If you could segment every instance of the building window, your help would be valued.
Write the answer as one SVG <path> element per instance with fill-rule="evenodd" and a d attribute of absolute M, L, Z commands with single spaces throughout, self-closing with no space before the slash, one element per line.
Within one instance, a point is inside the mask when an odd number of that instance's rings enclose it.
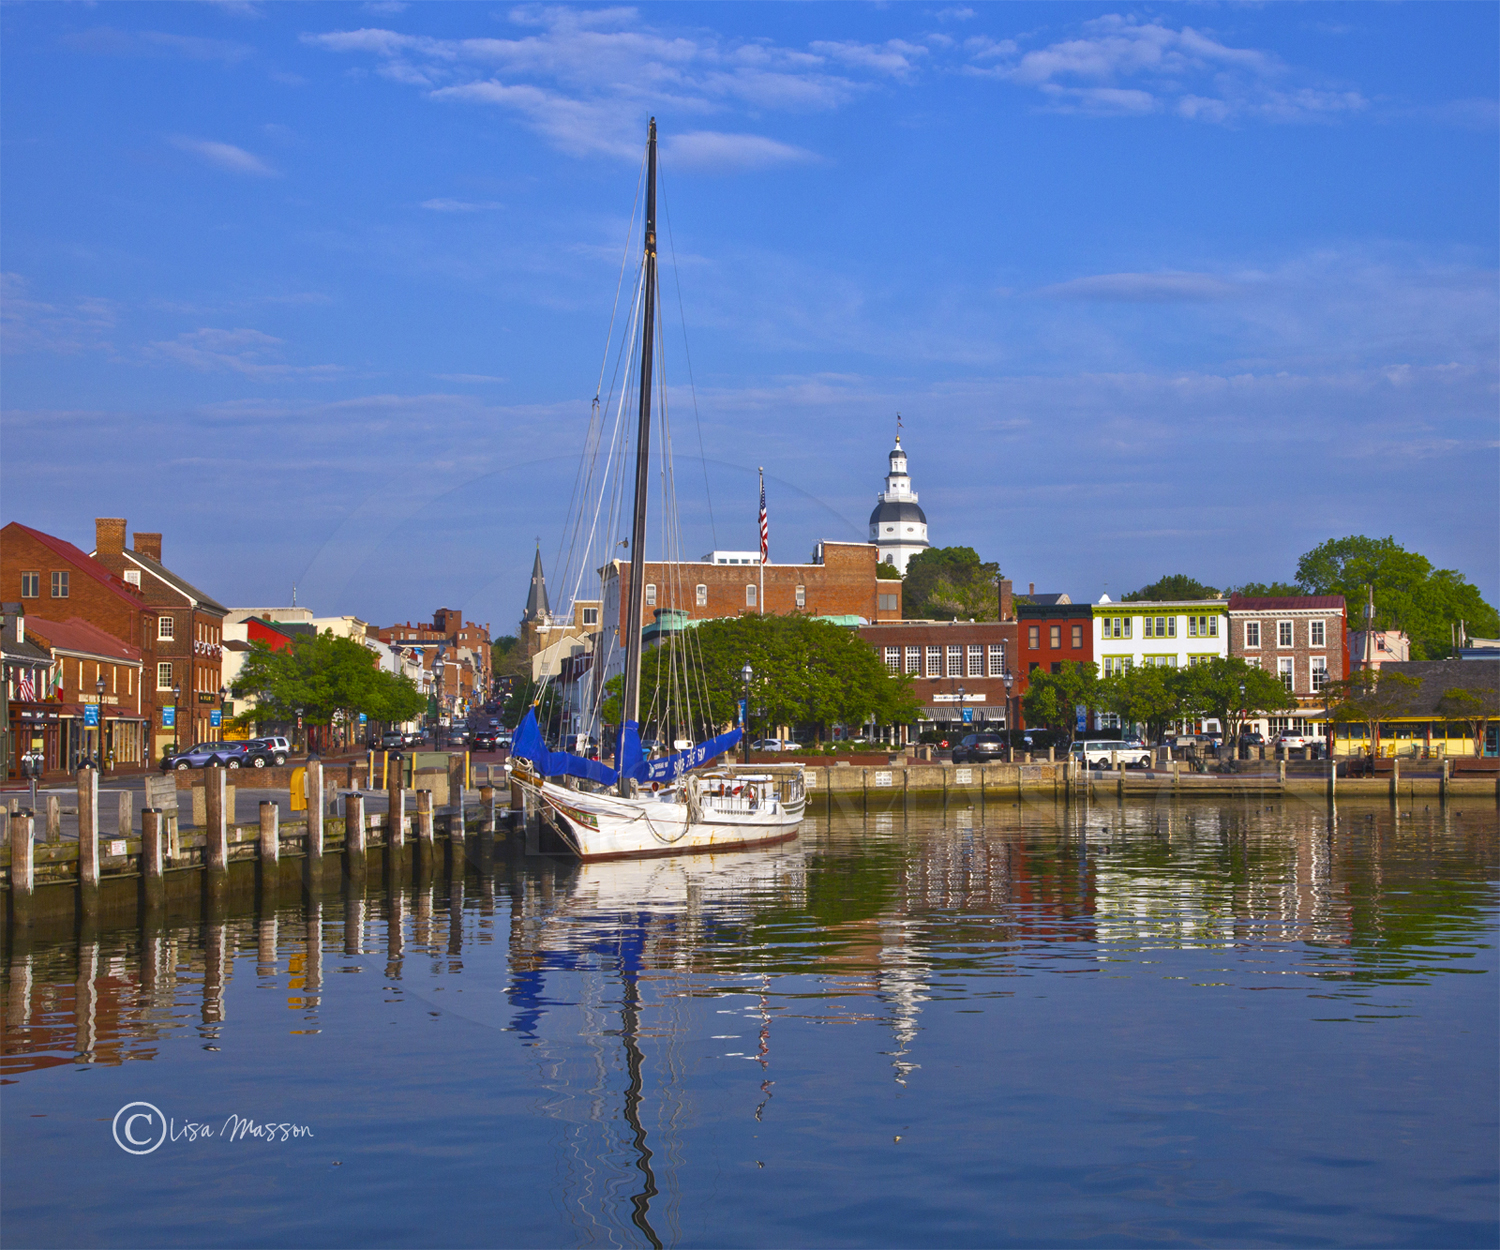
<path fill-rule="evenodd" d="M 947 676 L 952 677 L 962 676 L 962 669 L 963 647 L 959 645 L 948 645 L 947 650 Z"/>
<path fill-rule="evenodd" d="M 905 649 L 905 671 L 910 674 L 920 674 L 921 668 L 921 646 L 909 645 Z"/>
<path fill-rule="evenodd" d="M 582 609 L 582 622 L 585 626 L 598 624 L 598 608 L 586 607 Z M 704 589 L 700 587 L 700 592 Z"/>
<path fill-rule="evenodd" d="M 1083 645 L 1083 629 L 1081 625 L 1076 624 L 1072 626 L 1071 640 L 1072 648 L 1076 650 L 1081 649 Z"/>
<path fill-rule="evenodd" d="M 1035 661 L 1029 661 L 1027 670 L 1028 675 L 1037 671 L 1040 667 L 1040 663 Z"/>
<path fill-rule="evenodd" d="M 988 675 L 992 677 L 1003 677 L 1005 672 L 1005 648 L 1003 643 L 999 644 L 989 644 L 988 651 Z"/>
<path fill-rule="evenodd" d="M 1247 621 L 1244 625 L 1244 644 L 1246 648 L 1258 648 L 1260 644 L 1260 623 L 1256 621 Z"/>
<path fill-rule="evenodd" d="M 69 597 L 69 573 L 65 571 L 53 571 L 51 575 L 51 598 L 60 599 Z"/>
<path fill-rule="evenodd" d="M 40 575 L 38 571 L 22 572 L 21 579 L 21 598 L 40 598 Z"/>
<path fill-rule="evenodd" d="M 1049 628 L 1049 643 L 1050 649 L 1061 649 L 1061 625 L 1051 625 Z"/>
<path fill-rule="evenodd" d="M 806 589 L 805 585 L 798 585 L 795 590 L 795 605 L 798 610 L 804 610 L 806 607 Z"/>
<path fill-rule="evenodd" d="M 1033 625 L 1028 627 L 1028 647 L 1033 650 L 1039 649 L 1040 643 L 1040 626 Z"/>
<path fill-rule="evenodd" d="M 707 606 L 708 600 L 708 589 L 706 584 L 697 584 L 695 591 L 695 604 L 700 607 Z"/>
<path fill-rule="evenodd" d="M 1105 657 L 1103 661 L 1103 671 L 1105 677 L 1128 672 L 1131 666 L 1130 657 Z"/>
<path fill-rule="evenodd" d="M 1050 672 L 1055 675 L 1060 675 L 1062 670 L 1062 662 L 1059 661 L 1050 663 Z"/>
<path fill-rule="evenodd" d="M 885 660 L 888 671 L 892 674 L 899 674 L 900 670 L 901 648 L 897 646 L 886 646 L 885 651 Z"/>
<path fill-rule="evenodd" d="M 758 606 L 757 587 L 754 583 L 746 585 L 745 594 L 746 607 L 754 607 Z"/>
<path fill-rule="evenodd" d="M 967 677 L 984 677 L 984 646 L 972 643 L 968 648 L 968 654 Z"/>
<path fill-rule="evenodd" d="M 1326 645 L 1326 637 L 1325 622 L 1321 620 L 1314 620 L 1309 623 L 1309 642 L 1311 646 L 1321 647 Z"/>
<path fill-rule="evenodd" d="M 1322 691 L 1327 681 L 1327 670 L 1326 657 L 1314 657 L 1310 662 L 1310 685 L 1313 692 L 1317 693 Z"/>
<path fill-rule="evenodd" d="M 175 621 L 171 616 L 163 615 L 157 620 L 157 637 L 161 640 L 172 640 L 175 636 Z"/>
<path fill-rule="evenodd" d="M 1112 618 L 1103 618 L 1102 638 L 1132 638 L 1132 617 L 1114 617 Z"/>
<path fill-rule="evenodd" d="M 1276 644 L 1280 647 L 1289 647 L 1293 645 L 1293 623 L 1289 621 L 1279 621 L 1277 625 L 1278 636 Z"/>
<path fill-rule="evenodd" d="M 157 690 L 171 690 L 173 683 L 173 666 L 169 661 L 157 664 Z"/>
<path fill-rule="evenodd" d="M 1212 616 L 1207 619 L 1207 628 L 1208 626 L 1207 636 L 1216 638 L 1218 635 L 1218 616 Z"/>
<path fill-rule="evenodd" d="M 644 600 L 646 606 L 654 606 L 657 601 L 657 588 L 655 584 L 648 583 L 645 587 Z"/>
<path fill-rule="evenodd" d="M 880 594 L 878 597 L 878 609 L 884 611 L 897 611 L 899 606 L 898 596 L 894 594 Z"/>
<path fill-rule="evenodd" d="M 1188 637 L 1218 637 L 1218 618 L 1213 616 L 1188 617 Z"/>
<path fill-rule="evenodd" d="M 1278 661 L 1278 675 L 1288 691 L 1292 691 L 1294 687 L 1294 661 L 1290 658 L 1283 658 Z"/>
<path fill-rule="evenodd" d="M 936 645 L 929 645 L 926 650 L 926 676 L 935 677 L 941 676 L 942 648 Z"/>

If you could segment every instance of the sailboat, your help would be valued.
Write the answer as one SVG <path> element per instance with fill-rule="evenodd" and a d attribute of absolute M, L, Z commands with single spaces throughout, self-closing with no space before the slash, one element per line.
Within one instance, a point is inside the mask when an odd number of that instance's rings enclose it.
<path fill-rule="evenodd" d="M 639 308 L 639 384 L 629 556 L 622 697 L 614 766 L 569 751 L 549 749 L 536 714 L 540 696 L 517 727 L 512 750 L 512 780 L 518 783 L 536 815 L 547 822 L 573 854 L 585 862 L 736 850 L 795 839 L 805 810 L 805 782 L 800 764 L 746 771 L 712 763 L 733 750 L 743 731 L 737 727 L 699 741 L 667 739 L 678 749 L 664 758 L 649 758 L 640 739 L 645 555 L 651 447 L 654 352 L 657 342 L 657 135 L 654 117 L 650 123 L 645 161 L 644 239 L 637 304 Z M 590 536 L 598 531 L 596 507 Z M 586 446 L 597 439 L 592 424 Z M 580 483 L 594 480 L 581 469 Z"/>

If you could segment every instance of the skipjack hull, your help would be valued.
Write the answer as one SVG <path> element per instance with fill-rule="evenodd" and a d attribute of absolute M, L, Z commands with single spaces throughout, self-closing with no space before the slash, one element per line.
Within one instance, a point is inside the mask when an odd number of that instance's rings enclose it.
<path fill-rule="evenodd" d="M 806 806 L 800 773 L 779 783 L 770 777 L 690 777 L 682 786 L 627 799 L 602 792 L 586 792 L 531 778 L 516 777 L 535 797 L 540 809 L 580 861 L 586 862 L 719 852 L 772 845 L 796 838 Z"/>

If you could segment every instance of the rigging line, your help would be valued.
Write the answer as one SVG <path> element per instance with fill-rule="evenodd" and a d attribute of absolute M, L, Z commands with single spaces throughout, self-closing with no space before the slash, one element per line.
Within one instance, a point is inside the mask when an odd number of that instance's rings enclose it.
<path fill-rule="evenodd" d="M 681 292 L 680 273 L 675 257 L 675 244 L 672 233 L 670 214 L 664 186 L 665 180 L 659 166 L 658 171 L 659 191 L 667 230 L 674 281 L 679 304 L 680 321 L 694 413 L 700 449 L 700 463 L 702 467 L 705 485 L 705 497 L 708 508 L 714 549 L 718 547 L 717 536 L 706 464 L 706 455 L 696 394 L 694 377 L 686 329 L 685 311 Z"/>
<path fill-rule="evenodd" d="M 609 326 L 599 380 L 596 386 L 595 404 L 598 403 L 603 384 L 604 372 L 607 366 L 609 353 L 608 345 L 612 339 L 613 327 L 615 323 L 620 294 L 623 288 L 623 278 L 628 266 L 628 260 L 631 252 L 635 229 L 634 225 L 640 201 L 641 190 L 645 180 L 647 165 L 647 151 L 643 151 L 632 212 L 622 253 L 622 264 Z"/>

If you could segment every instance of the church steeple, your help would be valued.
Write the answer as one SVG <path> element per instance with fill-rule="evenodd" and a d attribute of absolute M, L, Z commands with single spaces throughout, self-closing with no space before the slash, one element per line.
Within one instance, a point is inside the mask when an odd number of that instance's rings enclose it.
<path fill-rule="evenodd" d="M 551 616 L 540 551 L 538 546 L 535 557 L 527 603 L 522 619 L 523 624 L 542 622 Z"/>

